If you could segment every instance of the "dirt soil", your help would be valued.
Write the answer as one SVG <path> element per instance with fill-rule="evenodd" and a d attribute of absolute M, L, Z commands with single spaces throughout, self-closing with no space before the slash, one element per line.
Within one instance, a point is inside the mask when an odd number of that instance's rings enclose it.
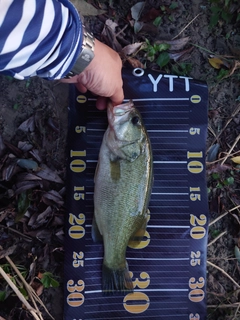
<path fill-rule="evenodd" d="M 232 158 L 240 155 L 240 82 L 240 21 L 236 20 L 240 12 L 240 4 L 232 0 L 227 8 L 223 8 L 222 3 L 227 1 L 215 1 L 215 6 L 221 7 L 216 25 L 211 29 L 210 25 L 213 14 L 213 2 L 201 0 L 157 1 L 146 1 L 143 10 L 139 14 L 138 23 L 131 17 L 131 7 L 139 1 L 87 1 L 96 8 L 105 10 L 104 14 L 92 16 L 84 16 L 85 24 L 98 38 L 119 52 L 126 67 L 144 66 L 168 73 L 185 75 L 207 82 L 209 90 L 209 127 L 206 145 L 207 155 L 207 177 L 209 197 L 210 225 L 209 229 L 207 289 L 208 319 L 240 320 L 240 193 L 240 160 L 236 158 L 237 163 L 233 162 Z M 55 319 L 62 319 L 63 311 L 63 249 L 64 233 L 63 229 L 65 209 L 64 205 L 65 191 L 68 85 L 36 78 L 20 81 L 0 75 L 0 246 L 0 264 L 9 275 L 13 274 L 6 256 L 10 257 L 15 264 L 22 267 L 28 283 L 32 282 L 48 310 Z M 147 40 L 152 44 L 159 41 L 179 40 L 177 50 L 168 49 L 169 54 L 179 54 L 179 60 L 172 59 L 164 67 L 160 67 L 154 59 L 148 59 L 144 50 L 136 51 L 127 56 L 121 50 L 127 45 Z M 8 287 L 3 298 L 1 292 L 6 290 L 6 284 L 0 277 L 0 305 L 0 319 L 33 319 Z M 44 289 L 36 276 L 41 278 L 47 270 L 59 284 L 52 282 L 52 287 Z M 116 28 L 105 25 L 109 18 L 116 23 Z M 139 32 L 134 32 L 134 23 L 143 27 Z M 231 13 L 227 20 L 221 15 L 222 11 Z M 51 319 L 42 308 L 44 320 Z M 184 37 L 189 37 L 185 44 L 181 43 Z M 160 15 L 161 21 L 159 26 L 156 19 Z M 37 170 L 40 166 L 42 174 Z"/>

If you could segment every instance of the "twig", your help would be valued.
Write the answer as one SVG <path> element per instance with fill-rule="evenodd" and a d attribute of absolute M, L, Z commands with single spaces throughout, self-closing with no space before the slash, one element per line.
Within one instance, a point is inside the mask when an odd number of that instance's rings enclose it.
<path fill-rule="evenodd" d="M 236 285 L 238 289 L 240 289 L 240 285 L 227 273 L 221 268 L 214 264 L 209 261 L 207 261 L 207 265 L 208 264 L 213 267 L 219 270 L 220 271 L 227 277 Z"/>
<path fill-rule="evenodd" d="M 170 40 L 172 40 L 176 39 L 183 31 L 187 29 L 190 24 L 193 23 L 194 20 L 198 18 L 198 16 L 202 14 L 203 13 L 200 13 L 190 21 L 177 35 Z"/>
<path fill-rule="evenodd" d="M 238 308 L 240 304 L 240 303 L 234 303 L 232 304 L 231 304 L 227 305 L 229 304 L 217 305 L 207 305 L 207 308 Z"/>
<path fill-rule="evenodd" d="M 213 243 L 214 243 L 225 234 L 228 232 L 226 231 L 225 231 L 220 234 L 214 239 L 209 243 L 208 243 L 207 247 L 211 246 Z"/>
<path fill-rule="evenodd" d="M 29 312 L 33 315 L 34 319 L 39 320 L 43 319 L 38 316 L 38 311 L 33 308 L 24 297 L 17 287 L 15 285 L 8 276 L 2 268 L 0 266 L 0 273 L 4 279 L 9 285 L 16 294 L 18 297 L 26 307 Z"/>
<path fill-rule="evenodd" d="M 15 265 L 13 261 L 12 261 L 10 257 L 6 256 L 5 258 L 9 263 L 16 273 L 21 280 L 25 287 L 36 309 L 40 312 L 38 309 L 38 308 L 34 299 L 34 297 L 45 310 L 52 319 L 54 319 L 50 313 L 48 311 L 44 304 L 33 289 L 26 281 Z M 42 317 L 40 318 L 43 320 Z"/>
<path fill-rule="evenodd" d="M 221 161 L 225 158 L 225 157 L 226 156 L 222 157 L 216 160 L 211 162 L 207 162 L 206 160 L 206 163 L 207 165 L 211 165 Z M 228 156 L 233 156 L 239 153 L 239 149 L 238 151 L 232 153 Z M 220 152 L 224 154 L 226 153 L 222 152 Z"/>
<path fill-rule="evenodd" d="M 237 314 L 240 308 L 240 304 L 239 304 L 235 313 L 233 320 L 237 319 L 236 320 L 238 319 L 236 318 L 237 316 Z"/>
<path fill-rule="evenodd" d="M 229 156 L 236 145 L 240 139 L 240 133 L 235 140 L 235 141 L 227 154 L 221 164 L 222 165 L 223 165 Z"/>
<path fill-rule="evenodd" d="M 229 213 L 239 208 L 240 206 L 240 205 L 237 206 L 227 211 L 214 220 L 209 223 L 209 227 L 215 223 Z"/>

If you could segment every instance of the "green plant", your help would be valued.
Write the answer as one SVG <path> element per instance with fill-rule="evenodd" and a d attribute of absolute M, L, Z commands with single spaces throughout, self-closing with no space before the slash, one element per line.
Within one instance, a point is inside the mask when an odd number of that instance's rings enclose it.
<path fill-rule="evenodd" d="M 59 282 L 56 280 L 54 278 L 53 274 L 50 272 L 44 272 L 42 275 L 41 281 L 45 289 L 46 288 L 53 287 L 57 287 L 59 286 Z"/>
<path fill-rule="evenodd" d="M 210 25 L 209 23 L 210 28 L 212 28 L 216 26 L 220 20 L 224 22 L 225 23 L 229 23 L 233 18 L 236 22 L 240 20 L 239 4 L 239 0 L 210 0 L 211 6 L 210 8 L 211 12 Z"/>
<path fill-rule="evenodd" d="M 147 61 L 148 59 L 151 63 L 152 62 L 155 60 L 156 60 L 156 62 L 161 68 L 168 64 L 170 60 L 169 54 L 167 51 L 170 47 L 170 45 L 165 43 L 158 44 L 154 43 L 152 46 L 147 38 L 145 41 L 145 47 L 143 48 L 146 53 Z"/>

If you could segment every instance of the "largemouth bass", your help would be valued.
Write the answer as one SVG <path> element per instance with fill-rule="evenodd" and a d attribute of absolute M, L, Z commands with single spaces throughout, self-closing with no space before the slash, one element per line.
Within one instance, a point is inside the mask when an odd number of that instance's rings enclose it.
<path fill-rule="evenodd" d="M 98 163 L 95 174 L 94 201 L 94 214 L 92 232 L 93 240 L 97 241 L 102 235 L 104 248 L 104 255 L 102 273 L 102 288 L 103 292 L 108 293 L 115 291 L 133 291 L 133 286 L 126 260 L 126 251 L 129 241 L 139 239 L 139 235 L 143 237 L 147 223 L 147 218 L 148 205 L 151 192 L 152 180 L 152 154 L 150 142 L 148 135 L 139 112 L 130 100 L 130 102 L 113 107 L 110 103 L 107 111 L 109 125 L 104 135 L 100 150 Z"/>

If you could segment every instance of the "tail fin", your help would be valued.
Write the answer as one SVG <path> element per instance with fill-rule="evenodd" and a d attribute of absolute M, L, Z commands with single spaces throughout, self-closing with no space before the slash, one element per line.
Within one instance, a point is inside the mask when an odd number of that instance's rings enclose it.
<path fill-rule="evenodd" d="M 122 269 L 115 270 L 111 269 L 108 267 L 103 263 L 102 276 L 102 289 L 105 295 L 106 294 L 111 294 L 115 292 L 115 291 L 126 292 L 126 291 L 131 292 L 133 291 L 133 285 L 132 280 L 130 276 L 128 268 L 126 263 L 126 268 Z"/>

